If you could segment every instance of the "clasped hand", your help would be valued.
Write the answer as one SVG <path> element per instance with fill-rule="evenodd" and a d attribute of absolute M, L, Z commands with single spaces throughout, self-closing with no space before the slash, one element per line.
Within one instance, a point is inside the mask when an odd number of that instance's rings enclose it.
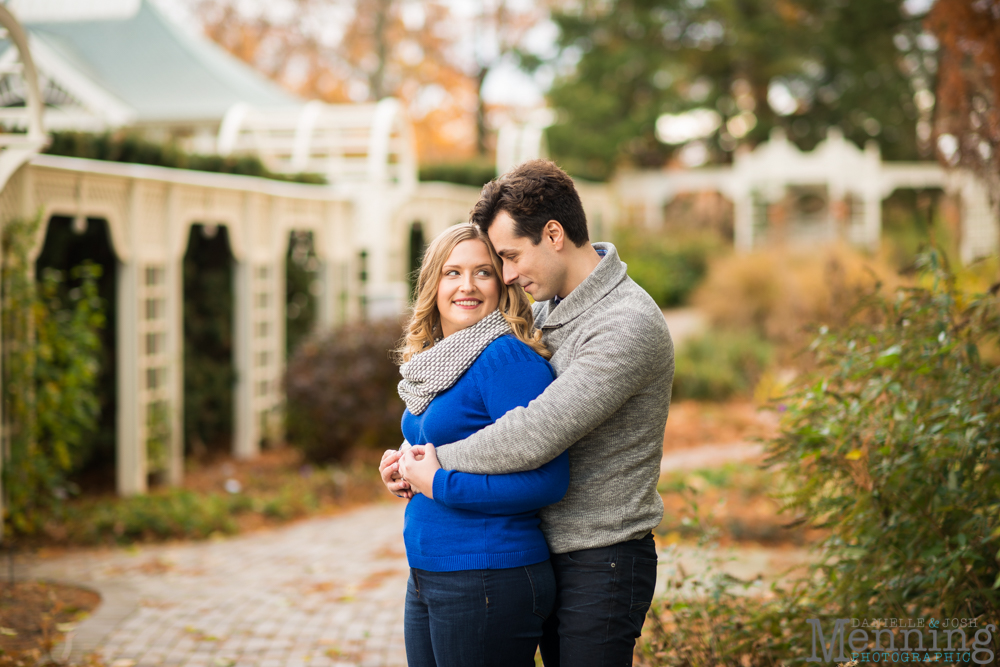
<path fill-rule="evenodd" d="M 382 481 L 392 493 L 400 497 L 410 498 L 416 493 L 422 493 L 433 500 L 433 482 L 436 471 L 441 468 L 433 444 L 413 446 L 404 452 L 389 449 L 383 454 L 379 468 Z"/>

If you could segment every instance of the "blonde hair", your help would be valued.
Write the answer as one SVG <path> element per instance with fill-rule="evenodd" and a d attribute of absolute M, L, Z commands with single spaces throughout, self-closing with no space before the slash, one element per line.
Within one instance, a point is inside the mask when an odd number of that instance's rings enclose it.
<path fill-rule="evenodd" d="M 502 278 L 502 262 L 486 235 L 476 224 L 464 223 L 449 228 L 433 240 L 426 250 L 419 273 L 411 315 L 399 346 L 395 351 L 397 363 L 406 362 L 415 354 L 433 346 L 436 340 L 441 337 L 440 316 L 437 306 L 437 295 L 443 267 L 456 245 L 467 240 L 479 240 L 486 246 L 494 269 L 494 276 L 500 286 L 498 309 L 517 338 L 546 359 L 551 356 L 541 339 L 541 332 L 535 329 L 531 306 L 527 296 L 520 285 L 504 285 Z"/>

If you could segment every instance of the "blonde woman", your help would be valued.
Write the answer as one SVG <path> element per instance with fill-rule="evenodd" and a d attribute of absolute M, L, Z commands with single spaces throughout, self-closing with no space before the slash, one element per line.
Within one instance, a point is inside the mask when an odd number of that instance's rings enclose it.
<path fill-rule="evenodd" d="M 416 459 L 412 453 L 402 459 L 403 472 L 413 494 L 405 513 L 404 538 L 411 573 L 407 588 L 404 628 L 409 667 L 533 666 L 543 622 L 555 605 L 555 580 L 536 510 L 561 500 L 568 486 L 569 466 L 566 452 L 536 470 L 504 475 L 477 475 L 440 469 L 432 444 L 455 442 L 490 424 L 516 406 L 525 406 L 550 384 L 555 376 L 545 357 L 549 356 L 534 328 L 530 305 L 521 287 L 503 285 L 501 262 L 486 236 L 476 225 L 464 224 L 448 229 L 429 245 L 421 268 L 413 313 L 398 353 L 403 377 L 398 390 L 408 406 L 401 421 L 404 436 L 423 456 L 410 477 L 405 464 Z M 384 456 L 381 471 L 400 467 L 399 454 L 391 451 Z"/>

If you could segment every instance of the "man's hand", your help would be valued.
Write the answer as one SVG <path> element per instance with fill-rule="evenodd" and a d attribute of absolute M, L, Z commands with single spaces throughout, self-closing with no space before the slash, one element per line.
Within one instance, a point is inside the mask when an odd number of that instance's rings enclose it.
<path fill-rule="evenodd" d="M 433 444 L 428 444 L 423 446 L 414 446 L 404 454 L 399 464 L 399 468 L 405 482 L 409 482 L 412 492 L 422 493 L 433 500 L 433 482 L 436 471 L 441 468 Z"/>
<path fill-rule="evenodd" d="M 386 450 L 381 459 L 379 467 L 380 476 L 389 491 L 398 497 L 407 498 L 412 498 L 413 493 L 408 482 L 404 481 L 401 477 L 399 470 L 399 461 L 402 456 L 402 452 L 395 450 Z"/>

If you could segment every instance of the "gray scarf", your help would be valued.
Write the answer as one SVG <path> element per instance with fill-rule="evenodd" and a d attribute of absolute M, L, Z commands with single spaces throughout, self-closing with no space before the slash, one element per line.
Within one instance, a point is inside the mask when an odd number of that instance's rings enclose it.
<path fill-rule="evenodd" d="M 494 311 L 472 326 L 439 340 L 434 346 L 416 354 L 399 368 L 403 379 L 398 386 L 398 392 L 412 414 L 419 415 L 425 410 L 435 396 L 453 386 L 488 345 L 501 336 L 511 333 L 510 326 L 498 310 Z"/>

